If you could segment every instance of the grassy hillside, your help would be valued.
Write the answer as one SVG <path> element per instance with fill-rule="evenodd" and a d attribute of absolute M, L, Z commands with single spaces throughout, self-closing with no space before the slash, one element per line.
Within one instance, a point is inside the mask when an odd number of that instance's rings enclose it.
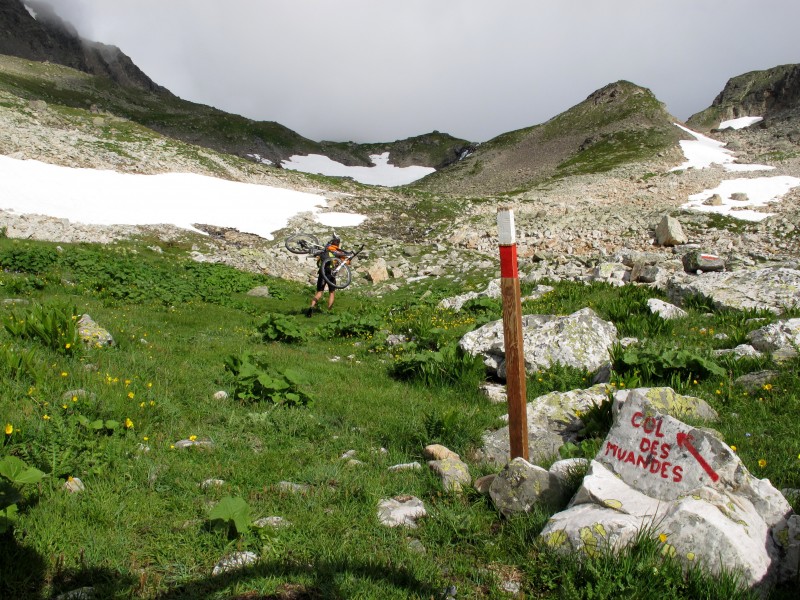
<path fill-rule="evenodd" d="M 465 291 L 464 283 L 448 277 L 420 281 L 378 298 L 342 291 L 332 312 L 302 316 L 313 290 L 305 286 L 186 259 L 190 243 L 166 245 L 162 254 L 151 251 L 152 239 L 106 246 L 50 244 L 0 238 L 0 319 L 0 419 L 3 460 L 14 456 L 43 475 L 30 471 L 23 482 L 4 475 L 0 511 L 0 595 L 5 598 L 42 598 L 90 584 L 102 598 L 431 598 L 454 586 L 458 597 L 500 598 L 504 584 L 515 583 L 527 598 L 585 598 L 590 588 L 603 597 L 750 598 L 728 579 L 708 579 L 693 570 L 688 577 L 647 538 L 621 557 L 599 556 L 581 561 L 556 555 L 536 540 L 549 515 L 541 510 L 507 521 L 475 490 L 449 495 L 424 465 L 423 446 L 443 443 L 470 462 L 473 478 L 493 471 L 469 461 L 484 428 L 499 427 L 504 406 L 489 404 L 476 389 L 485 376 L 481 363 L 460 355 L 454 346 L 461 334 L 502 313 L 498 302 L 475 302 L 459 313 L 436 308 L 437 299 Z M 752 471 L 781 487 L 800 487 L 800 455 L 794 422 L 800 406 L 800 362 L 778 364 L 765 360 L 720 361 L 727 375 L 658 368 L 619 369 L 615 387 L 664 384 L 708 400 L 723 416 L 718 428 Z M 561 282 L 552 293 L 524 306 L 525 313 L 564 314 L 589 305 L 626 335 L 638 335 L 653 352 L 644 362 L 659 363 L 658 349 L 678 345 L 705 356 L 725 342 L 711 333 L 742 339 L 748 318 L 775 319 L 775 315 L 715 311 L 699 298 L 689 308 L 689 318 L 667 322 L 650 314 L 645 302 L 652 292 L 643 288 Z M 376 521 L 378 500 L 406 493 L 423 499 L 429 515 L 416 530 L 387 529 Z M 588 373 L 555 367 L 528 378 L 529 400 L 551 391 L 587 387 Z M 87 314 L 113 334 L 114 347 L 85 347 L 73 337 L 73 314 Z M 229 575 L 211 576 L 212 566 L 232 551 L 252 551 L 260 563 Z M 750 394 L 732 384 L 739 374 L 767 368 L 782 373 L 769 387 Z M 604 432 L 596 428 L 572 453 L 591 456 Z M 289 526 L 256 528 L 255 520 L 278 515 Z M 418 461 L 422 470 L 390 472 L 388 466 Z M 270 287 L 267 299 L 245 294 L 257 284 Z M 79 478 L 86 490 L 71 495 L 63 487 Z M 387 334 L 404 334 L 408 341 L 391 346 Z M 793 589 L 776 590 L 774 598 L 790 598 Z M 209 443 L 181 449 L 178 441 Z M 306 486 L 295 494 L 283 482 Z M 359 464 L 343 458 L 352 449 Z"/>
<path fill-rule="evenodd" d="M 659 153 L 675 146 L 681 137 L 680 131 L 671 124 L 675 121 L 649 90 L 623 80 L 605 87 L 589 96 L 586 100 L 543 124 L 503 134 L 481 145 L 465 159 L 418 182 L 415 187 L 439 192 L 461 185 L 473 194 L 500 194 L 529 188 L 553 178 L 579 174 L 602 173 L 617 167 L 655 159 Z"/>

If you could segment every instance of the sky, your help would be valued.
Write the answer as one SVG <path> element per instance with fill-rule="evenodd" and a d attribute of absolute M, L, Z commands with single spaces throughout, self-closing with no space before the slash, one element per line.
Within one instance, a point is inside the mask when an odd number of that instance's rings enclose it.
<path fill-rule="evenodd" d="M 273 240 L 273 232 L 285 227 L 291 217 L 310 210 L 321 224 L 331 227 L 358 227 L 367 217 L 354 213 L 325 211 L 327 204 L 324 196 L 261 185 L 235 182 L 189 173 L 172 173 L 153 175 L 118 173 L 113 171 L 63 167 L 32 160 L 21 160 L 0 155 L 0 209 L 20 214 L 41 214 L 81 223 L 105 225 L 116 224 L 138 225 L 169 224 L 192 230 L 195 223 L 225 226 Z M 758 221 L 770 215 L 751 209 L 773 200 L 777 200 L 792 188 L 800 185 L 800 177 L 768 176 L 723 180 L 717 188 L 703 191 L 688 198 L 684 208 L 729 215 L 744 220 Z M 744 169 L 732 162 L 734 156 L 718 142 L 687 129 L 696 139 L 680 142 L 687 161 L 673 170 L 702 169 L 718 164 L 730 172 L 761 170 L 768 172 L 772 167 L 754 165 Z M 386 184 L 393 184 L 398 177 L 393 168 L 383 168 L 379 159 L 371 178 L 384 174 Z M 747 117 L 725 123 L 735 128 L 745 127 L 754 120 Z M 703 203 L 715 193 L 721 195 L 721 204 L 712 207 Z M 735 192 L 746 193 L 746 200 L 731 198 Z M 358 167 L 351 167 L 353 176 L 361 173 Z M 343 164 L 336 169 L 347 169 Z"/>
<path fill-rule="evenodd" d="M 258 120 L 275 121 L 314 141 L 389 142 L 438 130 L 477 143 L 509 131 L 542 123 L 579 103 L 598 88 L 622 79 L 650 89 L 680 121 L 708 107 L 730 78 L 748 72 L 800 61 L 797 26 L 800 21 L 799 0 L 423 0 L 86 0 L 48 0 L 86 38 L 120 47 L 149 77 L 182 98 Z"/>

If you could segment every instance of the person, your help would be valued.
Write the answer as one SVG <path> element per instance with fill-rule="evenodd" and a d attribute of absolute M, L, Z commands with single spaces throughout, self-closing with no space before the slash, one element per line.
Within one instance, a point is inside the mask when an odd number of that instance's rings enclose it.
<path fill-rule="evenodd" d="M 348 253 L 340 249 L 341 243 L 341 239 L 335 233 L 325 246 L 325 249 L 317 255 L 317 261 L 319 269 L 316 287 L 316 292 L 313 297 L 310 306 L 306 312 L 306 317 L 311 317 L 314 310 L 321 298 L 326 287 L 328 288 L 328 295 L 327 304 L 328 310 L 331 310 L 335 299 L 335 288 L 327 281 L 323 275 L 323 269 L 327 267 L 326 276 L 335 283 L 335 277 L 330 271 L 330 264 L 324 265 L 325 259 L 329 257 L 348 258 Z"/>

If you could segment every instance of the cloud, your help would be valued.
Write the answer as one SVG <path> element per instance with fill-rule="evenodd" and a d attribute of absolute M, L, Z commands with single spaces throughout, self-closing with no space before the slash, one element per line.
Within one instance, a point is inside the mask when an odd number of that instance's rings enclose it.
<path fill-rule="evenodd" d="M 707 107 L 729 78 L 750 71 L 798 61 L 795 29 L 800 16 L 800 3 L 777 0 L 728 0 L 724 3 L 689 0 L 574 0 L 570 1 L 486 0 L 291 0 L 169 0 L 59 0 L 56 9 L 86 37 L 119 46 L 154 80 L 182 97 L 260 120 L 273 120 L 315 140 L 390 141 L 437 130 L 480 142 L 504 132 L 541 123 L 580 102 L 594 90 L 622 78 L 651 89 L 673 115 L 682 120 Z"/>

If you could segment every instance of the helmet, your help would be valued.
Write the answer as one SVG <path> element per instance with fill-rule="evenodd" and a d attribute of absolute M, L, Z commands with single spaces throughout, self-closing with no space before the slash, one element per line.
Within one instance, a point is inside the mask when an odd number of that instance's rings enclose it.
<path fill-rule="evenodd" d="M 341 240 L 339 236 L 334 234 L 329 243 L 330 244 L 334 244 L 338 246 L 341 244 Z"/>

